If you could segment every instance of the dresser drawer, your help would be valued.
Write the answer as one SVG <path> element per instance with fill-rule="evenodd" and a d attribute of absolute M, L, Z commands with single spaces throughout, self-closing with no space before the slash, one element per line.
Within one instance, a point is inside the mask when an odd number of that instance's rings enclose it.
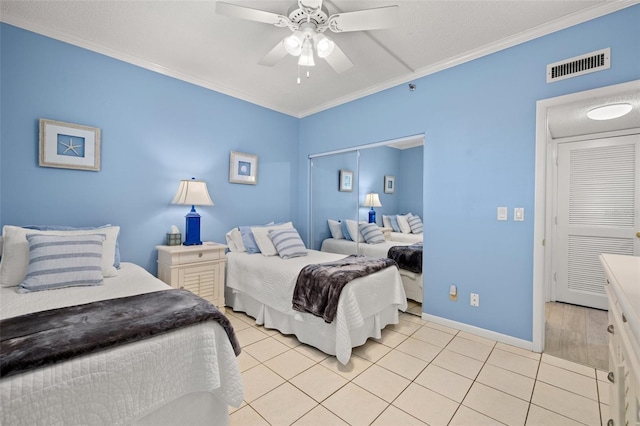
<path fill-rule="evenodd" d="M 181 253 L 177 256 L 177 264 L 186 264 L 219 260 L 221 257 L 221 252 L 217 250 L 204 250 L 200 251 L 197 251 Z"/>

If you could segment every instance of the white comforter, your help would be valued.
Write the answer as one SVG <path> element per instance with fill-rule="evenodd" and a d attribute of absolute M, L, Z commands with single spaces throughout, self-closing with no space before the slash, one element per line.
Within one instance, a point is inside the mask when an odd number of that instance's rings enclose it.
<path fill-rule="evenodd" d="M 332 323 L 327 325 L 319 318 L 309 314 L 294 311 L 292 307 L 292 297 L 299 271 L 306 265 L 334 261 L 345 257 L 342 255 L 309 250 L 309 255 L 290 259 L 283 259 L 278 256 L 263 256 L 259 254 L 249 254 L 242 252 L 231 252 L 227 254 L 227 288 L 250 295 L 260 302 L 300 321 L 336 327 L 336 335 L 335 354 L 339 361 L 346 365 L 350 357 L 352 345 L 350 331 L 362 326 L 366 319 L 381 312 L 393 305 L 395 309 L 406 310 L 407 304 L 406 297 L 398 269 L 391 267 L 367 276 L 353 280 L 343 288 L 339 301 L 336 318 Z"/>
<path fill-rule="evenodd" d="M 374 244 L 369 244 L 365 242 L 356 243 L 350 240 L 329 238 L 324 240 L 321 247 L 322 252 L 338 253 L 346 255 L 359 253 L 363 255 L 375 257 L 386 257 L 390 248 L 394 246 L 400 246 L 409 245 L 412 243 L 386 240 L 385 242 Z"/>
<path fill-rule="evenodd" d="M 0 424 L 48 425 L 89 424 L 118 425 L 131 424 L 161 407 L 189 393 L 205 391 L 211 393 L 228 405 L 239 406 L 243 398 L 243 388 L 235 354 L 222 327 L 215 322 L 207 322 L 143 340 L 5 378 L 0 379 Z M 15 293 L 15 288 L 0 288 L 0 318 L 7 318 L 31 312 L 156 291 L 170 288 L 140 267 L 130 263 L 123 263 L 117 277 L 107 278 L 103 286 L 69 288 L 23 294 Z"/>

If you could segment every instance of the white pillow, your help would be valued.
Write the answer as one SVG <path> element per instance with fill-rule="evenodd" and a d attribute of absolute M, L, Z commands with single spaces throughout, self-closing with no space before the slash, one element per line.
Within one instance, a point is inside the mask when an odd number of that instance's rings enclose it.
<path fill-rule="evenodd" d="M 410 213 L 406 215 L 397 215 L 397 221 L 399 226 L 402 233 L 411 233 L 411 228 L 408 222 L 408 217 L 412 214 Z"/>
<path fill-rule="evenodd" d="M 269 230 L 275 230 L 293 228 L 292 222 L 287 222 L 287 223 L 276 225 L 260 227 L 251 227 L 251 231 L 258 246 L 262 255 L 267 256 L 274 256 L 279 254 L 269 235 Z"/>
<path fill-rule="evenodd" d="M 247 252 L 243 242 L 242 237 L 240 230 L 236 227 L 229 231 L 225 236 L 225 237 L 229 250 L 233 252 Z"/>
<path fill-rule="evenodd" d="M 348 231 L 353 241 L 364 242 L 365 240 L 363 235 L 360 231 L 357 222 L 353 220 L 346 220 L 346 223 Z M 355 236 L 357 235 L 357 241 L 355 237 Z M 361 223 L 365 223 L 367 222 L 363 222 Z"/>
<path fill-rule="evenodd" d="M 64 231 L 66 230 L 46 231 L 42 231 L 23 228 L 15 226 L 5 225 L 2 232 L 3 238 L 3 254 L 0 263 L 0 287 L 11 287 L 18 286 L 24 280 L 28 270 L 29 258 L 29 246 L 26 237 L 27 234 L 49 235 L 87 235 L 104 234 L 106 238 L 103 244 L 102 269 L 103 278 L 117 276 L 117 269 L 113 266 L 115 255 L 115 247 L 118 234 L 120 229 L 119 226 L 110 226 L 98 229 L 78 230 Z"/>
<path fill-rule="evenodd" d="M 337 239 L 345 239 L 345 237 L 342 231 L 341 223 L 339 221 L 328 219 L 328 223 L 332 237 L 332 238 Z"/>
<path fill-rule="evenodd" d="M 384 215 L 382 216 L 383 220 L 383 226 L 387 228 L 392 228 L 391 220 L 390 219 L 388 215 Z"/>

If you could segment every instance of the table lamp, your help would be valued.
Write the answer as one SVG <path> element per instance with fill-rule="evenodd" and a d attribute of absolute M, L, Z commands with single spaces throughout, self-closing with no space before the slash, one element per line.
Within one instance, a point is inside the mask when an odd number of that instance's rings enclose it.
<path fill-rule="evenodd" d="M 382 206 L 377 193 L 367 193 L 365 199 L 363 206 L 367 207 L 371 207 L 369 214 L 369 218 L 368 223 L 376 223 L 376 213 L 373 207 L 380 207 Z"/>
<path fill-rule="evenodd" d="M 186 215 L 185 238 L 184 245 L 201 245 L 200 234 L 200 215 L 195 211 L 195 206 L 214 206 L 208 192 L 206 182 L 193 178 L 190 180 L 181 180 L 178 190 L 172 201 L 172 204 L 185 205 L 191 205 L 191 211 Z"/>

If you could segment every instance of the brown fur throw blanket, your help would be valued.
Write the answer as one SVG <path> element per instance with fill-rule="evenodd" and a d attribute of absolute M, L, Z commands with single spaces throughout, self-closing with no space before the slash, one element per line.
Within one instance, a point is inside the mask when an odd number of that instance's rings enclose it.
<path fill-rule="evenodd" d="M 293 309 L 302 312 L 307 312 L 324 319 L 325 323 L 331 323 L 336 316 L 339 297 L 344 286 L 351 280 L 371 274 L 391 266 L 397 266 L 394 260 L 386 258 L 375 258 L 359 255 L 351 255 L 338 261 L 307 265 L 299 273 L 293 295 Z"/>
<path fill-rule="evenodd" d="M 421 241 L 420 243 L 414 243 L 416 244 L 395 246 L 391 247 L 388 252 L 388 257 L 396 261 L 398 267 L 415 273 L 422 274 L 423 244 Z"/>
<path fill-rule="evenodd" d="M 118 345 L 145 339 L 164 332 L 210 320 L 219 322 L 224 329 L 232 345 L 236 355 L 240 355 L 240 347 L 230 322 L 214 305 L 186 290 L 171 289 L 149 293 L 32 313 L 2 320 L 0 324 L 0 376 L 5 377 L 39 367 L 61 362 L 71 358 Z"/>

